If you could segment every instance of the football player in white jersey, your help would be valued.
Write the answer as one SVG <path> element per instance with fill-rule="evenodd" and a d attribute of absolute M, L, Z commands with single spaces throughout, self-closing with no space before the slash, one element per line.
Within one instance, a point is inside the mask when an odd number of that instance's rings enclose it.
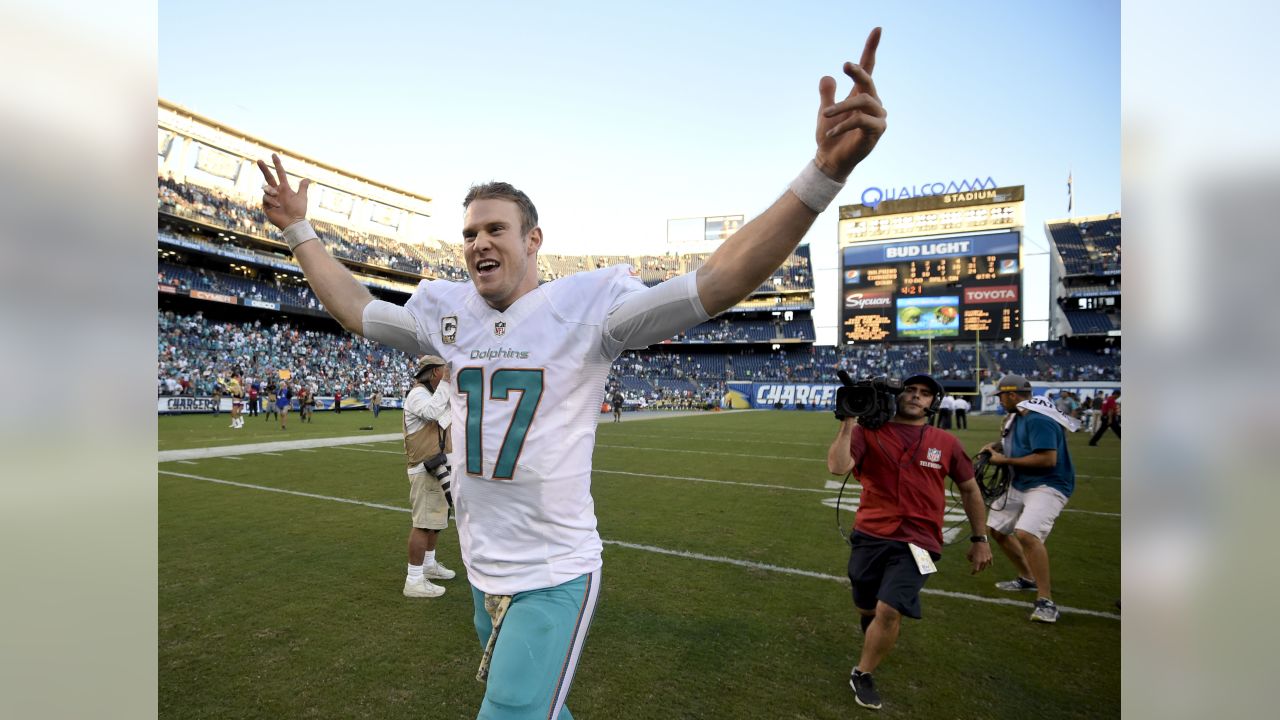
<path fill-rule="evenodd" d="M 263 202 L 268 219 L 280 229 L 325 309 L 349 331 L 415 354 L 435 354 L 452 363 L 453 493 L 460 546 L 475 604 L 475 625 L 484 650 L 480 676 L 489 678 L 479 718 L 572 718 L 564 705 L 599 594 L 602 549 L 589 485 L 596 424 L 610 365 L 627 348 L 644 348 L 719 314 L 750 294 L 786 260 L 819 214 L 830 204 L 855 166 L 872 151 L 887 124 L 871 74 L 881 33 L 878 27 L 867 37 L 860 63 L 843 65 L 854 86 L 844 99 L 836 101 L 834 78 L 820 79 L 815 155 L 777 201 L 732 236 L 696 271 L 647 288 L 632 269 L 623 265 L 581 273 L 538 285 L 537 254 L 544 242 L 535 207 L 526 195 L 505 182 L 472 187 L 464 202 L 463 250 L 471 282 L 423 281 L 404 307 L 376 299 L 327 252 L 306 220 L 308 179 L 291 188 L 279 156 L 273 155 L 274 168 L 258 161 L 265 180 Z"/>

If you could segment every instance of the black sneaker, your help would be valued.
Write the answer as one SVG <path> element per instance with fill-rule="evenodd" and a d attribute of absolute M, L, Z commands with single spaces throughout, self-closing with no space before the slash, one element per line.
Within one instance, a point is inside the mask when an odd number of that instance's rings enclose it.
<path fill-rule="evenodd" d="M 850 685 L 855 694 L 855 700 L 859 706 L 879 710 L 882 704 L 880 696 L 875 686 L 874 680 L 871 674 L 855 671 L 850 675 Z"/>

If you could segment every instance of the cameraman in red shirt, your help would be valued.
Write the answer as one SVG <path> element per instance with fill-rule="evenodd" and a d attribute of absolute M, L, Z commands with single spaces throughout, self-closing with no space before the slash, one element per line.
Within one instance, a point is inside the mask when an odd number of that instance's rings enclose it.
<path fill-rule="evenodd" d="M 955 435 L 928 425 L 928 418 L 939 409 L 944 390 L 931 376 L 921 374 L 905 379 L 896 400 L 896 415 L 882 424 L 840 415 L 840 431 L 828 450 L 828 470 L 838 476 L 853 471 L 862 489 L 850 543 L 852 547 L 848 568 L 855 608 L 860 615 L 865 638 L 859 661 L 849 677 L 858 705 L 875 709 L 882 705 L 871 675 L 896 643 L 902 616 L 921 619 L 919 594 L 941 553 L 946 480 L 949 475 L 961 492 L 963 506 L 971 527 L 970 547 L 967 556 L 974 574 L 990 566 L 993 557 L 987 540 L 985 505 L 968 455 Z"/>

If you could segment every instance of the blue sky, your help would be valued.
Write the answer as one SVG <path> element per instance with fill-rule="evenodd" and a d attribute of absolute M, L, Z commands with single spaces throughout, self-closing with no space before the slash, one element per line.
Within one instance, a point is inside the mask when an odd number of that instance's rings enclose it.
<path fill-rule="evenodd" d="M 669 218 L 740 213 L 752 216 L 769 205 L 812 155 L 818 78 L 833 74 L 845 93 L 850 83 L 839 71 L 844 60 L 857 60 L 867 32 L 878 24 L 885 29 L 874 74 L 890 126 L 875 152 L 855 172 L 836 204 L 856 204 L 862 189 L 991 176 L 998 184 L 1027 186 L 1025 319 L 1047 316 L 1047 260 L 1043 221 L 1066 216 L 1066 174 L 1074 173 L 1076 216 L 1120 211 L 1120 2 L 855 3 L 833 2 L 470 3 L 166 2 L 159 4 L 158 95 L 265 139 L 435 199 L 436 235 L 455 240 L 460 231 L 461 200 L 471 182 L 504 179 L 527 191 L 539 208 L 548 253 L 661 253 Z M 837 212 L 833 205 L 807 235 L 815 265 L 819 343 L 835 342 Z M 1044 337 L 1045 323 L 1027 322 L 1028 338 Z"/>

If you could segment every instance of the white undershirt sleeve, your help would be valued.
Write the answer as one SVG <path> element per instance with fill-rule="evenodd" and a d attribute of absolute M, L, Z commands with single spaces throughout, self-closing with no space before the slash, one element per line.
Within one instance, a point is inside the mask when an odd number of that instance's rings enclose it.
<path fill-rule="evenodd" d="M 695 271 L 671 279 L 657 285 L 624 295 L 608 316 L 604 329 L 605 342 L 615 357 L 623 349 L 640 349 L 661 341 L 709 319 L 698 295 Z"/>
<path fill-rule="evenodd" d="M 416 355 L 422 352 L 421 345 L 418 336 L 416 323 L 411 313 L 403 306 L 378 299 L 374 299 L 365 306 L 362 316 L 363 333 L 364 337 L 398 349 L 410 355 Z"/>

